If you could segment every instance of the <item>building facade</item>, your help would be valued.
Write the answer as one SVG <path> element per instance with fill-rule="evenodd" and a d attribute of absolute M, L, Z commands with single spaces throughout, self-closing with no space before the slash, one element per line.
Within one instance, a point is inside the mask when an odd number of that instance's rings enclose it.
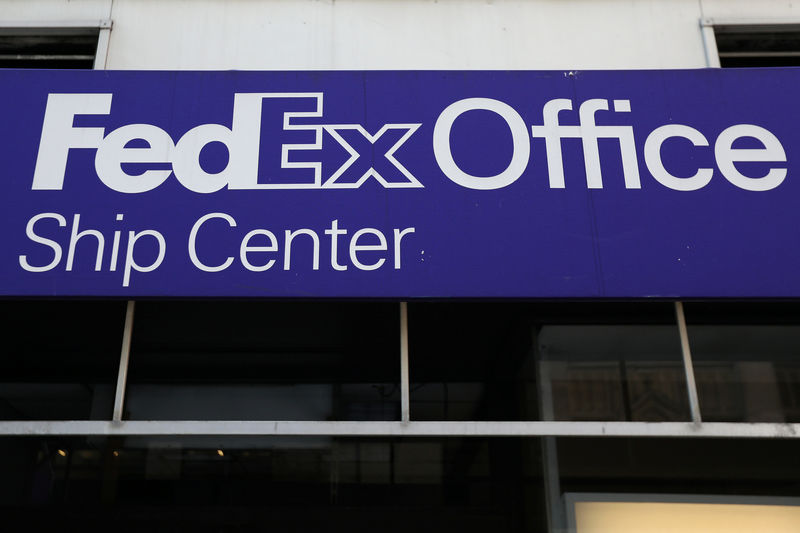
<path fill-rule="evenodd" d="M 385 273 L 374 282 L 281 282 L 281 289 L 235 284 L 163 269 L 158 288 L 105 290 L 98 265 L 118 242 L 89 233 L 52 191 L 34 191 L 54 213 L 36 221 L 18 218 L 12 195 L 4 202 L 4 261 L 29 277 L 2 274 L 2 330 L 7 347 L 0 358 L 0 504 L 8 520 L 30 525 L 126 530 L 191 528 L 200 531 L 423 529 L 553 532 L 700 531 L 800 531 L 800 308 L 792 274 L 775 274 L 777 263 L 793 264 L 792 230 L 741 232 L 736 222 L 755 215 L 720 205 L 735 196 L 707 197 L 725 217 L 675 216 L 712 225 L 703 237 L 736 233 L 730 256 L 703 256 L 698 276 L 672 292 L 635 272 L 659 267 L 652 252 L 628 269 L 617 290 L 537 288 L 516 291 L 517 257 L 485 242 L 489 235 L 442 237 L 442 255 L 485 246 L 508 284 L 494 292 L 471 288 L 473 265 L 444 276 L 417 290 Z M 760 102 L 759 84 L 791 88 L 792 71 L 750 71 L 727 78 L 701 68 L 792 67 L 800 57 L 800 8 L 788 1 L 702 0 L 516 0 L 218 0 L 1 0 L 0 5 L 0 69 L 4 83 L 58 95 L 67 81 L 90 95 L 106 82 L 128 88 L 129 118 L 156 101 L 166 112 L 195 108 L 163 87 L 204 90 L 229 74 L 238 83 L 289 77 L 358 80 L 415 87 L 464 83 L 505 86 L 517 71 L 540 71 L 555 84 L 560 77 L 598 87 L 666 72 L 701 72 L 699 100 L 730 108 L 722 81 L 742 79 Z M 14 241 L 40 220 L 75 230 L 55 253 L 69 264 L 60 277 L 36 277 L 46 260 Z M 403 231 L 399 226 L 371 244 L 351 244 L 329 267 L 365 271 L 379 264 L 362 254 L 392 249 L 384 240 L 394 235 L 395 255 L 379 260 L 399 271 Z M 196 197 L 149 208 L 154 219 L 173 220 L 195 208 Z M 757 213 L 780 211 L 791 226 L 791 197 L 761 196 Z M 224 259 L 213 247 L 195 250 L 205 273 L 221 270 Z M 83 191 L 74 195 L 97 212 L 120 213 L 112 195 L 86 199 Z M 201 201 L 213 224 L 235 226 L 209 194 Z M 6 97 L 2 116 L 17 117 L 28 100 Z M 158 72 L 125 74 L 78 73 L 67 79 L 62 69 Z M 274 233 L 270 245 L 231 253 L 232 260 L 277 247 Z M 386 105 L 428 98 L 398 90 Z M 124 270 L 125 283 L 149 272 L 144 263 Z M 28 184 L 29 176 L 6 170 L 2 179 Z M 285 212 L 313 215 L 314 209 L 296 203 Z M 583 159 L 564 157 L 566 170 L 584 167 Z M 616 112 L 630 113 L 630 100 L 613 101 Z M 792 180 L 792 149 L 785 145 L 784 161 Z M 67 127 L 90 129 L 74 112 Z M 319 237 L 345 231 L 333 225 L 317 231 Z M 64 155 L 67 173 L 83 160 Z M 624 257 L 636 255 L 618 232 Z M 777 124 L 791 129 L 792 109 Z M 626 290 L 628 279 L 645 279 L 636 289 Z M 15 135 L 7 125 L 1 134 L 9 144 Z M 440 221 L 453 214 L 441 205 Z M 49 69 L 23 75 L 17 69 Z M 567 209 L 564 221 L 580 217 Z"/>

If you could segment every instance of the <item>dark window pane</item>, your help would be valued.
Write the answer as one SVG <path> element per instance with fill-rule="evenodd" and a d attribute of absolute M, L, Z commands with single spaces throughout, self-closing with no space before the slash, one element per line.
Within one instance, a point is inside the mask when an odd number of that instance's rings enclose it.
<path fill-rule="evenodd" d="M 797 459 L 797 443 L 791 439 L 708 439 L 686 438 L 557 438 L 557 457 L 562 492 L 666 494 L 692 494 L 791 497 L 800 496 L 800 463 Z"/>
<path fill-rule="evenodd" d="M 451 303 L 427 302 L 409 304 L 409 358 L 411 389 L 411 416 L 413 420 L 533 420 L 538 418 L 536 394 L 535 367 L 533 360 L 531 328 L 528 306 L 523 304 L 501 303 Z"/>
<path fill-rule="evenodd" d="M 212 301 L 148 301 L 137 303 L 126 405 L 126 417 L 134 419 L 367 420 L 399 420 L 399 312 L 397 303 Z"/>
<path fill-rule="evenodd" d="M 0 28 L 0 68 L 76 69 L 92 69 L 97 47 L 98 29 L 4 29 Z"/>
<path fill-rule="evenodd" d="M 491 532 L 545 531 L 538 439 L 442 438 L 438 439 L 228 438 L 10 438 L 0 439 L 0 508 L 7 523 L 24 518 L 27 529 L 57 526 L 62 530 L 106 528 L 111 518 L 116 531 L 166 530 L 215 531 L 370 531 L 374 530 L 404 532 L 421 528 L 434 531 Z"/>
<path fill-rule="evenodd" d="M 779 25 L 775 26 L 715 26 L 715 37 L 722 67 L 773 67 L 796 66 L 800 65 L 800 29 L 795 25 Z"/>
<path fill-rule="evenodd" d="M 5 347 L 0 358 L 0 419 L 14 420 L 98 419 L 110 418 L 118 369 L 124 322 L 125 302 L 81 301 L 0 301 L 0 320 Z"/>
<path fill-rule="evenodd" d="M 689 413 L 679 337 L 672 304 L 666 303 L 418 303 L 409 306 L 411 397 L 412 420 L 536 420 L 540 418 L 560 420 L 625 420 L 644 421 L 689 420 Z"/>

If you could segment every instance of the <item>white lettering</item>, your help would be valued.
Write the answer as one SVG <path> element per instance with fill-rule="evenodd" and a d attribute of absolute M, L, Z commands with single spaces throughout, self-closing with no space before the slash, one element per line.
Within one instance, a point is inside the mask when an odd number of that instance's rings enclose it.
<path fill-rule="evenodd" d="M 215 124 L 205 124 L 191 129 L 178 141 L 173 159 L 173 169 L 178 180 L 188 189 L 198 193 L 211 193 L 220 190 L 226 186 L 231 179 L 230 169 L 236 166 L 231 164 L 233 155 L 241 153 L 234 150 L 233 131 L 224 126 Z M 220 142 L 226 146 L 229 153 L 229 160 L 226 168 L 216 174 L 208 173 L 200 166 L 199 158 L 202 147 L 213 141 Z"/>
<path fill-rule="evenodd" d="M 782 183 L 787 174 L 787 168 L 772 168 L 763 176 L 759 178 L 746 176 L 737 169 L 734 163 L 739 162 L 786 162 L 786 154 L 779 140 L 769 131 L 759 126 L 747 124 L 740 124 L 726 129 L 718 137 L 715 146 L 715 156 L 719 167 L 724 177 L 733 184 L 745 190 L 754 191 L 765 191 L 773 189 Z M 731 147 L 738 138 L 752 137 L 761 142 L 764 148 L 752 149 L 735 149 Z"/>
<path fill-rule="evenodd" d="M 251 252 L 275 252 L 278 250 L 276 237 L 271 231 L 263 229 L 256 229 L 247 233 L 243 239 L 240 246 L 240 260 L 247 270 L 258 272 L 265 271 L 272 267 L 277 262 L 273 259 L 267 261 L 264 265 L 258 266 L 252 265 L 246 255 Z M 249 242 L 255 235 L 264 235 L 269 241 L 269 246 L 250 246 Z"/>
<path fill-rule="evenodd" d="M 312 266 L 313 270 L 319 270 L 319 236 L 313 231 L 307 228 L 303 228 L 294 231 L 288 230 L 285 231 L 285 245 L 284 266 L 284 270 L 290 270 L 291 266 L 291 244 L 294 238 L 298 235 L 308 235 L 313 240 L 313 253 Z"/>
<path fill-rule="evenodd" d="M 19 264 L 25 270 L 31 272 L 42 272 L 47 271 L 53 268 L 60 262 L 62 255 L 62 248 L 57 242 L 37 235 L 34 231 L 34 225 L 40 220 L 49 218 L 57 221 L 60 227 L 66 226 L 66 220 L 62 215 L 55 213 L 41 213 L 31 218 L 26 225 L 26 236 L 33 242 L 50 247 L 54 253 L 54 257 L 52 261 L 46 265 L 38 267 L 30 265 L 26 255 L 19 256 Z"/>
<path fill-rule="evenodd" d="M 88 229 L 78 233 L 80 218 L 80 214 L 75 214 L 73 218 L 73 224 L 71 230 L 66 266 L 66 271 L 71 271 L 73 267 L 73 263 L 75 250 L 78 240 L 86 236 L 91 236 L 97 238 L 98 244 L 95 265 L 95 271 L 100 271 L 101 269 L 104 247 L 104 237 L 98 230 Z"/>
<path fill-rule="evenodd" d="M 338 220 L 333 220 L 330 229 L 326 229 L 324 233 L 331 236 L 331 265 L 334 270 L 343 271 L 347 269 L 347 265 L 340 265 L 338 262 L 338 236 L 347 234 L 347 230 L 340 230 L 338 227 Z"/>
<path fill-rule="evenodd" d="M 76 115 L 106 115 L 110 113 L 112 94 L 65 94 L 51 93 L 48 97 L 32 186 L 32 190 L 62 190 L 65 175 L 68 153 L 71 148 L 97 148 L 101 143 L 104 133 L 104 127 L 80 128 L 72 126 Z"/>
<path fill-rule="evenodd" d="M 372 228 L 364 228 L 357 231 L 352 237 L 350 242 L 349 253 L 351 261 L 357 269 L 368 271 L 375 270 L 381 267 L 385 263 L 385 258 L 379 258 L 375 263 L 369 264 L 361 263 L 356 256 L 359 251 L 387 251 L 387 242 L 383 233 L 376 229 Z M 378 239 L 379 243 L 370 245 L 362 244 L 358 244 L 358 240 L 365 235 L 375 235 Z"/>
<path fill-rule="evenodd" d="M 503 102 L 488 98 L 468 98 L 456 102 L 450 105 L 440 114 L 434 127 L 433 140 L 433 149 L 436 160 L 443 173 L 452 181 L 464 187 L 479 190 L 492 190 L 505 187 L 513 183 L 522 175 L 528 164 L 530 156 L 530 142 L 525 123 L 520 115 L 511 107 Z M 504 119 L 511 130 L 513 149 L 511 160 L 505 170 L 495 176 L 487 177 L 480 177 L 468 174 L 459 167 L 453 158 L 450 141 L 450 133 L 455 120 L 464 113 L 472 110 L 485 110 L 494 112 Z"/>
<path fill-rule="evenodd" d="M 95 169 L 100 180 L 110 188 L 122 193 L 142 193 L 153 189 L 165 181 L 171 175 L 172 170 L 147 170 L 139 175 L 129 175 L 122 170 L 122 163 L 169 163 L 171 155 L 175 148 L 172 139 L 164 130 L 150 124 L 131 124 L 116 129 L 103 139 L 95 157 Z M 125 145 L 134 140 L 143 140 L 149 145 L 145 148 L 130 148 Z"/>
<path fill-rule="evenodd" d="M 191 230 L 188 241 L 188 249 L 190 260 L 196 267 L 205 272 L 218 272 L 227 269 L 235 259 L 229 255 L 221 265 L 215 266 L 209 266 L 200 261 L 196 252 L 196 244 L 197 234 L 201 226 L 208 220 L 216 218 L 220 218 L 224 220 L 232 227 L 236 227 L 236 221 L 228 214 L 216 212 L 204 215 L 196 221 Z"/>
<path fill-rule="evenodd" d="M 401 242 L 404 236 L 415 232 L 415 228 L 411 227 L 410 228 L 406 228 L 401 231 L 399 228 L 394 230 L 394 268 L 398 270 L 401 268 Z"/>
<path fill-rule="evenodd" d="M 222 190 L 358 188 L 373 174 L 384 188 L 423 187 L 395 157 L 395 152 L 421 124 L 385 124 L 372 136 L 360 124 L 329 124 L 308 120 L 322 118 L 323 93 L 234 93 L 231 127 L 220 124 L 200 124 L 188 130 L 177 142 L 164 130 L 152 124 L 127 124 L 106 134 L 103 127 L 75 127 L 77 117 L 109 115 L 113 94 L 103 93 L 49 94 L 47 101 L 32 186 L 34 190 L 62 190 L 70 149 L 95 149 L 95 168 L 98 178 L 112 190 L 133 195 L 155 189 L 173 174 L 184 187 L 202 195 Z M 589 98 L 578 105 L 576 124 L 562 125 L 563 112 L 575 109 L 573 99 L 555 98 L 543 103 L 541 124 L 528 127 L 519 112 L 500 100 L 483 97 L 461 99 L 444 108 L 434 124 L 432 146 L 434 157 L 443 174 L 457 185 L 476 190 L 494 190 L 509 186 L 521 177 L 530 163 L 532 138 L 544 138 L 550 189 L 566 188 L 563 139 L 580 139 L 588 189 L 604 188 L 600 151 L 600 139 L 618 139 L 625 188 L 642 188 L 633 126 L 597 124 L 599 111 L 619 113 L 631 113 L 630 99 Z M 787 176 L 786 153 L 778 138 L 764 127 L 740 123 L 726 128 L 715 141 L 714 154 L 719 171 L 732 185 L 748 191 L 767 191 L 779 186 Z M 465 113 L 476 110 L 493 112 L 505 121 L 511 133 L 511 156 L 504 170 L 492 176 L 475 176 L 460 168 L 452 151 L 451 134 L 456 120 Z M 643 147 L 646 167 L 655 180 L 673 190 L 692 191 L 705 187 L 713 177 L 714 168 L 699 168 L 692 176 L 678 177 L 666 169 L 671 166 L 662 159 L 662 145 L 670 138 L 685 138 L 695 147 L 710 146 L 706 135 L 689 125 L 667 124 L 649 132 Z M 342 173 L 368 154 L 361 154 L 342 137 L 344 131 L 359 131 L 373 149 L 386 132 L 406 131 L 383 155 L 385 166 L 403 175 L 401 179 L 382 177 L 372 166 L 361 176 L 346 176 Z M 276 105 L 284 120 L 266 138 L 273 139 L 282 132 L 306 135 L 306 143 L 281 144 L 280 165 L 266 183 L 259 182 L 259 154 L 263 113 L 274 113 Z M 322 163 L 305 157 L 292 160 L 292 151 L 320 151 L 324 130 L 351 155 L 345 164 L 324 180 L 321 175 Z M 224 144 L 229 157 L 224 169 L 209 173 L 199 162 L 204 147 L 213 142 Z M 331 237 L 331 267 L 339 272 L 348 269 L 338 258 L 338 237 L 346 234 L 335 219 L 325 233 Z M 774 163 L 758 176 L 747 175 L 737 163 Z M 741 138 L 753 138 L 762 145 L 756 148 L 734 148 L 734 143 Z M 231 265 L 229 256 L 223 264 L 211 267 L 198 261 L 198 267 L 215 273 Z M 114 237 L 111 270 L 115 269 L 121 234 Z M 300 171 L 299 182 L 280 173 L 284 171 Z M 290 110 L 296 100 L 305 100 L 299 112 Z M 245 246 L 244 254 L 270 251 Z M 289 244 L 295 235 L 314 233 L 307 229 L 288 237 Z M 131 165 L 145 165 L 136 173 L 130 170 Z M 98 234 L 90 229 L 74 237 Z M 68 268 L 72 265 L 73 254 L 68 255 Z M 103 243 L 99 236 L 99 258 Z"/>
<path fill-rule="evenodd" d="M 637 189 L 641 188 L 639 172 L 632 127 L 628 126 L 597 126 L 595 120 L 595 113 L 600 110 L 608 110 L 608 101 L 603 99 L 592 99 L 584 102 L 579 109 L 581 138 L 583 146 L 587 186 L 591 189 L 602 189 L 603 185 L 598 142 L 599 138 L 619 138 L 622 157 L 624 181 L 627 189 Z M 625 109 L 624 103 L 621 108 Z"/>
<path fill-rule="evenodd" d="M 683 138 L 688 140 L 695 146 L 709 146 L 709 142 L 701 132 L 691 127 L 678 124 L 657 127 L 646 139 L 644 150 L 645 163 L 652 176 L 663 185 L 671 189 L 679 191 L 691 191 L 700 189 L 709 183 L 713 175 L 713 168 L 701 168 L 692 176 L 681 178 L 675 176 L 665 169 L 661 156 L 661 148 L 664 141 L 670 138 Z"/>
<path fill-rule="evenodd" d="M 160 266 L 165 256 L 166 244 L 164 237 L 158 231 L 152 230 L 145 230 L 140 232 L 131 231 L 127 232 L 129 237 L 124 266 L 123 287 L 129 287 L 131 270 L 135 270 L 138 272 L 151 272 Z M 158 253 L 156 258 L 151 264 L 146 266 L 137 264 L 134 258 L 134 247 L 139 238 L 149 236 L 155 238 L 158 244 Z"/>

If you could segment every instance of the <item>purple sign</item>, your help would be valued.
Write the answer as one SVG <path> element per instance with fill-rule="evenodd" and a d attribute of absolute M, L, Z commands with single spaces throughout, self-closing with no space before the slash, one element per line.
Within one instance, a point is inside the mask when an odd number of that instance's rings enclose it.
<path fill-rule="evenodd" d="M 793 169 L 800 147 L 793 90 L 800 84 L 800 69 L 536 72 L 248 72 L 0 71 L 2 210 L 0 296 L 368 297 L 637 298 L 646 297 L 800 297 L 800 215 L 800 169 Z"/>

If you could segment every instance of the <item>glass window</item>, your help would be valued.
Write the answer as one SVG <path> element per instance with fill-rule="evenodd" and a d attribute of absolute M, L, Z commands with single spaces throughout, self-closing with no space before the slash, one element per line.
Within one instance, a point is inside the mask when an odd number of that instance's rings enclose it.
<path fill-rule="evenodd" d="M 408 304 L 409 346 L 410 406 L 412 420 L 538 420 L 538 407 L 535 368 L 529 307 L 524 304 L 489 303 L 417 302 Z"/>
<path fill-rule="evenodd" d="M 707 533 L 711 532 L 738 533 L 750 533 L 754 531 L 765 531 L 771 533 L 796 533 L 800 518 L 800 500 L 793 499 L 779 500 L 771 498 L 724 496 L 621 494 L 568 494 L 569 510 L 572 520 L 570 530 L 576 533 L 660 533 L 666 531 L 686 533 Z"/>
<path fill-rule="evenodd" d="M 293 438 L 98 438 L 0 438 L 0 508 L 7 523 L 22 519 L 30 530 L 56 526 L 65 530 L 107 528 L 110 518 L 118 531 L 164 530 L 181 529 L 206 532 L 231 531 L 380 531 L 405 532 L 420 528 L 433 531 L 498 532 L 545 531 L 537 440 L 465 438 L 390 439 L 380 438 L 339 439 L 319 437 Z"/>
<path fill-rule="evenodd" d="M 76 69 L 92 69 L 97 51 L 99 28 L 0 28 L 0 68 Z"/>
<path fill-rule="evenodd" d="M 327 302 L 200 301 L 137 301 L 133 333 L 124 418 L 140 420 L 196 419 L 201 420 L 399 420 L 399 306 L 395 303 Z"/>
<path fill-rule="evenodd" d="M 543 325 L 539 338 L 543 379 L 552 397 L 552 419 L 570 421 L 680 421 L 689 419 L 688 399 L 677 328 L 670 325 L 643 324 L 599 325 L 571 325 Z"/>
<path fill-rule="evenodd" d="M 800 422 L 800 307 L 794 303 L 763 303 L 751 302 L 729 303 L 697 303 L 685 304 L 686 318 L 702 417 L 704 421 L 745 422 Z"/>
<path fill-rule="evenodd" d="M 550 485 L 558 488 L 556 499 L 551 498 L 551 507 L 557 508 L 563 502 L 560 498 L 571 493 L 588 494 L 617 494 L 622 500 L 627 494 L 631 499 L 641 495 L 698 495 L 745 499 L 751 497 L 773 502 L 800 496 L 800 464 L 797 460 L 797 443 L 791 439 L 709 439 L 687 438 L 556 438 L 557 452 L 548 459 L 558 466 L 551 471 L 557 482 Z M 598 533 L 618 533 L 601 529 Z M 772 531 L 764 528 L 757 531 Z"/>
<path fill-rule="evenodd" d="M 409 316 L 411 394 L 411 416 L 413 420 L 596 420 L 663 421 L 690 420 L 679 335 L 672 303 L 609 303 L 587 302 L 557 303 L 449 303 L 410 303 Z"/>
<path fill-rule="evenodd" d="M 20 301 L 0 300 L 0 322 L 2 326 L 4 348 L 0 357 L 0 420 L 53 420 L 110 419 L 118 370 L 125 314 L 125 302 L 113 301 Z"/>
<path fill-rule="evenodd" d="M 779 24 L 777 25 L 743 25 L 715 26 L 714 30 L 717 47 L 722 67 L 771 67 L 794 66 L 800 65 L 800 26 L 789 24 Z"/>

